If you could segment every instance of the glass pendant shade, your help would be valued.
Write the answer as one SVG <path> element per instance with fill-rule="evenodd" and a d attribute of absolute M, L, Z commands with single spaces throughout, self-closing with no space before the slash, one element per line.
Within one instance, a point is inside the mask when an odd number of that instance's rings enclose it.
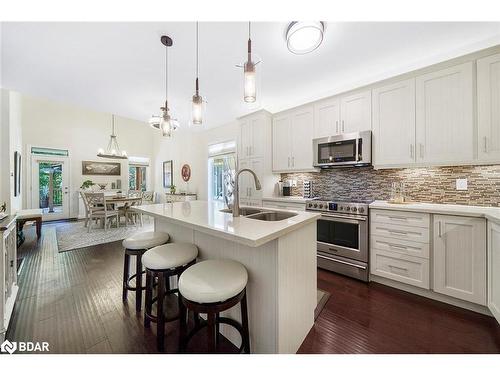
<path fill-rule="evenodd" d="M 252 103 L 256 101 L 256 80 L 255 65 L 252 61 L 247 61 L 244 65 L 244 101 L 248 103 Z"/>
<path fill-rule="evenodd" d="M 160 121 L 160 128 L 164 137 L 169 137 L 172 135 L 172 131 L 173 129 L 171 116 L 168 114 L 168 110 L 163 110 L 163 114 Z"/>
<path fill-rule="evenodd" d="M 192 123 L 195 125 L 201 125 L 203 121 L 202 119 L 203 115 L 203 100 L 201 96 L 199 95 L 193 95 L 192 106 Z"/>

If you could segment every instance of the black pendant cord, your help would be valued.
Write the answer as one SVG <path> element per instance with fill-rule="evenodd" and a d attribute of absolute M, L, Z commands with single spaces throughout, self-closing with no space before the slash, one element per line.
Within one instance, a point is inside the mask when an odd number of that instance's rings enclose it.
<path fill-rule="evenodd" d="M 200 95 L 199 94 L 199 31 L 198 22 L 196 22 L 196 96 Z"/>
<path fill-rule="evenodd" d="M 167 112 L 168 108 L 168 46 L 165 46 L 165 58 L 166 66 L 165 73 L 166 71 L 165 82 L 165 90 L 166 94 L 165 98 L 165 109 Z"/>
<path fill-rule="evenodd" d="M 248 61 L 251 61 L 251 23 L 249 20 L 248 25 Z"/>

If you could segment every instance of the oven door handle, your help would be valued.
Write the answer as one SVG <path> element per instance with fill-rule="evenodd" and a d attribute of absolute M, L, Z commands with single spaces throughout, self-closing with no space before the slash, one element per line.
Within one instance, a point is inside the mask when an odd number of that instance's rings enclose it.
<path fill-rule="evenodd" d="M 333 258 L 332 258 L 318 254 L 317 253 L 317 257 L 320 258 L 330 261 L 332 261 L 346 265 L 352 266 L 361 269 L 366 270 L 366 266 L 363 266 L 352 263 L 345 261 L 340 260 Z"/>
<path fill-rule="evenodd" d="M 322 219 L 332 221 L 337 221 L 341 222 L 357 224 L 360 221 L 366 221 L 367 219 L 368 218 L 362 216 L 358 217 L 352 216 L 343 215 L 327 214 L 322 214 L 320 220 Z"/>

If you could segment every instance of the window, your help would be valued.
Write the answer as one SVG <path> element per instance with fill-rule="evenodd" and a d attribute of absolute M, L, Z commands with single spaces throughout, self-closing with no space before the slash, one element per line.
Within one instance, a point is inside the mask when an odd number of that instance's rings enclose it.
<path fill-rule="evenodd" d="M 236 165 L 236 141 L 229 141 L 221 143 L 209 145 L 209 158 L 208 162 L 209 184 L 209 190 L 208 194 L 211 200 L 225 200 L 227 203 L 232 202 L 232 195 Z"/>
<path fill-rule="evenodd" d="M 147 187 L 147 170 L 149 166 L 149 158 L 139 157 L 135 157 L 131 156 L 129 159 L 129 190 L 135 190 L 146 191 Z"/>

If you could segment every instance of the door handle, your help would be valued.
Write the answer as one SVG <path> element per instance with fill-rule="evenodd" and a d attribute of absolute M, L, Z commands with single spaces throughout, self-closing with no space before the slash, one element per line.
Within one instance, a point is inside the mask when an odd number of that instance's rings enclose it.
<path fill-rule="evenodd" d="M 420 144 L 420 157 L 423 158 L 424 156 L 424 146 L 421 142 Z"/>
<path fill-rule="evenodd" d="M 354 267 L 365 270 L 367 266 L 363 266 L 348 262 L 325 256 L 318 254 L 317 253 L 317 257 L 323 259 L 330 261 L 331 261 Z"/>
<path fill-rule="evenodd" d="M 294 157 L 292 157 L 292 167 L 294 167 L 295 166 L 294 161 Z"/>
<path fill-rule="evenodd" d="M 442 237 L 442 230 L 441 221 L 438 221 L 438 236 L 441 237 Z"/>
<path fill-rule="evenodd" d="M 413 151 L 413 144 L 410 144 L 410 158 L 412 159 L 414 158 L 413 154 L 414 156 Z"/>
<path fill-rule="evenodd" d="M 484 144 L 484 153 L 488 153 L 488 140 L 486 136 L 483 138 Z"/>
<path fill-rule="evenodd" d="M 344 132 L 345 131 L 344 120 L 342 120 L 342 132 Z"/>
<path fill-rule="evenodd" d="M 336 124 L 336 132 L 338 135 L 339 131 L 339 124 L 337 119 Z"/>
<path fill-rule="evenodd" d="M 288 157 L 288 167 L 290 167 L 290 157 Z"/>

